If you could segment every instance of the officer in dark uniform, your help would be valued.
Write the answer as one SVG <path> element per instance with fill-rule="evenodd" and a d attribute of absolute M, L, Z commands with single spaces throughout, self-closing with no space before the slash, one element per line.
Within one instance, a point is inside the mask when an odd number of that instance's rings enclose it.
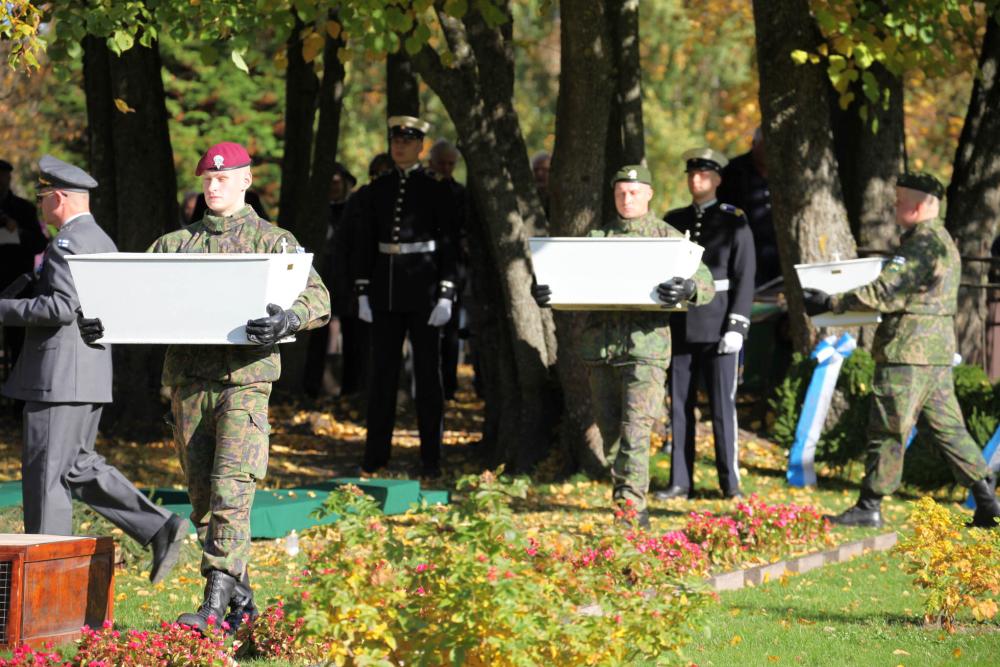
<path fill-rule="evenodd" d="M 654 495 L 659 500 L 689 496 L 693 487 L 693 470 L 695 446 L 695 409 L 699 376 L 705 379 L 711 406 L 717 471 L 722 492 L 728 498 L 740 496 L 735 396 L 739 352 L 747 335 L 754 287 L 755 257 L 752 234 L 742 210 L 716 200 L 716 190 L 721 182 L 720 171 L 728 162 L 725 156 L 709 148 L 698 148 L 685 152 L 688 187 L 693 199 L 691 206 L 669 212 L 664 219 L 680 231 L 689 232 L 693 241 L 704 247 L 703 261 L 709 268 L 715 281 L 716 297 L 709 303 L 672 316 L 671 329 L 673 344 L 670 387 L 671 394 L 672 446 L 671 484 L 669 488 Z"/>
<path fill-rule="evenodd" d="M 419 159 L 429 124 L 411 116 L 393 116 L 388 119 L 390 151 L 395 167 L 355 195 L 357 203 L 348 210 L 360 219 L 352 225 L 359 234 L 355 288 L 358 298 L 359 318 L 372 323 L 372 351 L 375 362 L 370 370 L 366 445 L 362 469 L 369 474 L 387 465 L 390 455 L 402 345 L 408 333 L 413 351 L 422 477 L 439 476 L 443 425 L 443 393 L 440 362 L 441 328 L 451 319 L 455 292 L 458 238 L 455 203 L 449 187 L 422 170 Z"/>

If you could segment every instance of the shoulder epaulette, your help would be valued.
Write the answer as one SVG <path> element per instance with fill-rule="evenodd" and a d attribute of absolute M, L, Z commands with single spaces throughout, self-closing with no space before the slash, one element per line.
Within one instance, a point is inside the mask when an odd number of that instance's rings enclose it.
<path fill-rule="evenodd" d="M 721 203 L 719 207 L 721 211 L 728 213 L 737 217 L 745 217 L 745 213 L 742 209 L 726 203 Z"/>

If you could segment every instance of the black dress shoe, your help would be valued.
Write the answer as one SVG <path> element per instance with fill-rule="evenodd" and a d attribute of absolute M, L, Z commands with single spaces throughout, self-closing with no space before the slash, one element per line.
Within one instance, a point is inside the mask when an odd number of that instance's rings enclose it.
<path fill-rule="evenodd" d="M 830 520 L 833 524 L 844 526 L 871 527 L 880 528 L 883 524 L 880 509 L 868 509 L 855 505 L 839 515 L 826 515 L 826 518 Z"/>
<path fill-rule="evenodd" d="M 690 489 L 674 485 L 665 490 L 657 491 L 653 493 L 653 498 L 662 501 L 678 498 L 690 498 L 691 494 Z"/>
<path fill-rule="evenodd" d="M 165 579 L 177 562 L 184 537 L 188 532 L 188 520 L 173 513 L 153 537 L 149 545 L 152 552 L 152 563 L 149 576 L 151 582 L 155 584 Z"/>
<path fill-rule="evenodd" d="M 213 619 L 215 626 L 220 627 L 226 615 L 235 590 L 238 583 L 237 579 L 228 573 L 220 570 L 211 570 L 207 576 L 203 603 L 195 613 L 183 613 L 177 619 L 178 624 L 189 626 L 204 635 L 209 625 L 209 619 Z"/>

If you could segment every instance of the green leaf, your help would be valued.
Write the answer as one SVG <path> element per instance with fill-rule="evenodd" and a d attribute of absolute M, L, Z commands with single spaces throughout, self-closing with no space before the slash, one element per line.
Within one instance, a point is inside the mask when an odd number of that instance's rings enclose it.
<path fill-rule="evenodd" d="M 793 50 L 790 55 L 792 60 L 797 64 L 800 65 L 804 64 L 808 61 L 809 55 L 806 51 L 798 49 L 799 50 Z"/>
<path fill-rule="evenodd" d="M 854 49 L 854 58 L 860 69 L 865 70 L 869 68 L 874 61 L 874 57 L 868 47 L 863 43 L 858 43 Z"/>
<path fill-rule="evenodd" d="M 244 72 L 249 74 L 249 69 L 244 59 L 243 54 L 245 49 L 238 50 L 234 49 L 231 53 L 231 57 L 232 61 L 236 67 Z"/>
<path fill-rule="evenodd" d="M 119 55 L 133 46 L 134 42 L 134 36 L 123 30 L 116 30 L 112 35 L 108 45 L 113 52 Z"/>
<path fill-rule="evenodd" d="M 862 89 L 865 96 L 870 103 L 877 103 L 880 98 L 880 89 L 877 81 L 875 77 L 870 71 L 867 70 L 862 73 Z"/>

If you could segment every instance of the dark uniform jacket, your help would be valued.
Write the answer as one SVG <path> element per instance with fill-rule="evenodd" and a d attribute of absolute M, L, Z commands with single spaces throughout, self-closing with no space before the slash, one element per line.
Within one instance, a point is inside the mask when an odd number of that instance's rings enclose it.
<path fill-rule="evenodd" d="M 16 222 L 19 239 L 18 243 L 0 244 L 0 290 L 5 287 L 22 274 L 34 271 L 34 257 L 46 248 L 47 241 L 40 227 L 35 207 L 28 201 L 9 192 L 7 196 L 0 199 L 0 229 L 4 226 L 4 218 L 8 217 Z"/>
<path fill-rule="evenodd" d="M 441 297 L 454 299 L 457 274 L 458 233 L 456 204 L 448 186 L 430 176 L 419 166 L 404 173 L 397 168 L 379 177 L 353 196 L 356 200 L 347 212 L 357 219 L 346 221 L 356 230 L 358 247 L 355 256 L 355 283 L 358 294 L 367 294 L 373 310 L 404 312 L 430 311 Z M 434 251 L 404 252 L 409 249 L 432 243 Z"/>
<path fill-rule="evenodd" d="M 67 260 L 67 255 L 117 252 L 116 246 L 89 213 L 70 220 L 62 227 L 46 251 L 40 274 L 35 286 L 33 298 L 0 300 L 0 321 L 3 325 L 26 326 L 25 342 L 20 356 L 3 388 L 4 395 L 16 399 L 49 403 L 106 403 L 112 401 L 112 362 L 110 345 L 103 345 L 101 349 L 88 346 L 82 340 L 76 320 L 79 301 Z"/>
<path fill-rule="evenodd" d="M 685 313 L 675 313 L 671 320 L 672 334 L 680 340 L 695 343 L 718 342 L 726 332 L 734 330 L 746 336 L 754 290 L 755 256 L 752 235 L 743 212 L 732 206 L 715 202 L 701 212 L 693 205 L 670 211 L 665 218 L 666 222 L 682 232 L 690 232 L 692 241 L 704 247 L 702 262 L 707 265 L 716 283 L 716 297 L 707 305 L 692 307 Z"/>
<path fill-rule="evenodd" d="M 770 192 L 767 179 L 758 172 L 754 163 L 752 153 L 749 152 L 732 159 L 722 172 L 722 181 L 716 195 L 719 200 L 733 205 L 745 212 L 753 238 L 756 260 L 756 273 L 755 284 L 759 286 L 781 275 L 781 268 L 772 216 Z"/>

